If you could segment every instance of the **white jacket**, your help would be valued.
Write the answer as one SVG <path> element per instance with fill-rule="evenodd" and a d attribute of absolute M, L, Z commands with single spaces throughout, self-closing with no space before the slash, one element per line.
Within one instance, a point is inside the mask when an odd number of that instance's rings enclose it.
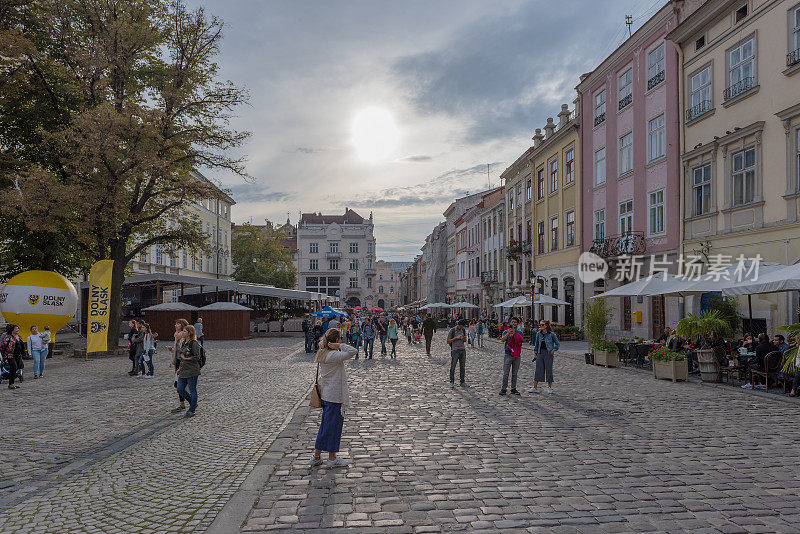
<path fill-rule="evenodd" d="M 32 350 L 41 350 L 47 348 L 47 344 L 43 343 L 43 341 L 39 334 L 32 334 L 28 336 L 27 343 L 28 354 L 32 354 Z"/>
<path fill-rule="evenodd" d="M 352 346 L 342 343 L 339 350 L 331 351 L 327 353 L 325 363 L 319 363 L 319 382 L 321 393 L 321 399 L 327 402 L 338 403 L 345 405 L 349 405 L 349 390 L 347 380 L 347 374 L 344 362 L 348 359 L 352 358 L 357 354 L 357 350 Z"/>

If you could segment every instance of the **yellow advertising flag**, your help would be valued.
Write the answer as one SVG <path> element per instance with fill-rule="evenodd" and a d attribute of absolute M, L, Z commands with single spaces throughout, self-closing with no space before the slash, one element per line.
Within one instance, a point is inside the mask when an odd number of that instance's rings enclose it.
<path fill-rule="evenodd" d="M 89 301 L 87 319 L 87 353 L 108 351 L 107 338 L 109 323 L 109 313 L 113 260 L 102 260 L 95 263 L 90 270 L 90 276 Z"/>

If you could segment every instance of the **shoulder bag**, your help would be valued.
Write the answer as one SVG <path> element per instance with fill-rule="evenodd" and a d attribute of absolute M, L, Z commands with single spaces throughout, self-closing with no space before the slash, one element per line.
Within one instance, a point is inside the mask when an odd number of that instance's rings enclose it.
<path fill-rule="evenodd" d="M 319 364 L 318 362 L 316 374 L 315 382 L 311 392 L 309 406 L 316 408 L 322 408 L 321 392 L 320 387 L 318 382 L 319 370 Z"/>

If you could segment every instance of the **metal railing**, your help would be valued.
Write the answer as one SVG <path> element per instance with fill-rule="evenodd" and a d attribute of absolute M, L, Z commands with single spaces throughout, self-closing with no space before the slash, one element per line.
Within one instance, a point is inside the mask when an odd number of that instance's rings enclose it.
<path fill-rule="evenodd" d="M 798 63 L 800 63 L 800 49 L 797 49 L 787 54 L 787 67 L 793 66 L 794 65 Z"/>
<path fill-rule="evenodd" d="M 590 249 L 591 252 L 601 257 L 606 258 L 614 257 L 622 255 L 636 255 L 643 254 L 646 250 L 646 241 L 643 232 L 632 232 L 608 237 L 602 239 L 595 239 Z"/>
<path fill-rule="evenodd" d="M 521 245 L 522 250 L 523 254 L 530 254 L 532 250 L 532 245 L 530 241 L 523 241 Z"/>
<path fill-rule="evenodd" d="M 649 79 L 647 85 L 648 91 L 659 84 L 664 81 L 665 77 L 665 71 L 663 70 L 658 73 Z"/>
<path fill-rule="evenodd" d="M 481 274 L 481 284 L 489 284 L 494 283 L 498 281 L 497 271 L 491 270 L 493 271 L 483 271 Z"/>
<path fill-rule="evenodd" d="M 606 117 L 606 113 L 604 112 L 594 117 L 594 126 L 596 126 L 603 123 L 604 122 Z"/>
<path fill-rule="evenodd" d="M 618 106 L 618 110 L 621 110 L 632 103 L 632 93 L 631 93 L 619 100 Z"/>
<path fill-rule="evenodd" d="M 724 92 L 724 98 L 726 101 L 746 92 L 754 87 L 754 77 L 746 77 L 728 87 Z"/>
<path fill-rule="evenodd" d="M 711 110 L 711 100 L 705 100 L 687 110 L 687 121 L 690 121 L 694 119 L 703 115 Z"/>
<path fill-rule="evenodd" d="M 326 258 L 331 259 L 339 259 L 343 256 L 341 252 L 330 252 L 330 251 L 326 253 Z"/>

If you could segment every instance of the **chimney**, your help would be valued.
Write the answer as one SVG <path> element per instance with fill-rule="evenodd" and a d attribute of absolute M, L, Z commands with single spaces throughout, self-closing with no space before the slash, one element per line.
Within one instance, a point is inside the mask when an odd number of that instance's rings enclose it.
<path fill-rule="evenodd" d="M 559 128 L 566 124 L 569 120 L 570 113 L 568 104 L 562 104 L 561 111 L 558 115 L 559 119 Z"/>
<path fill-rule="evenodd" d="M 552 136 L 555 129 L 555 125 L 552 117 L 547 118 L 547 123 L 544 128 L 545 132 L 545 138 L 548 139 Z"/>
<path fill-rule="evenodd" d="M 536 148 L 541 145 L 543 138 L 540 127 L 535 130 L 535 134 L 532 139 L 534 140 L 533 148 Z"/>

